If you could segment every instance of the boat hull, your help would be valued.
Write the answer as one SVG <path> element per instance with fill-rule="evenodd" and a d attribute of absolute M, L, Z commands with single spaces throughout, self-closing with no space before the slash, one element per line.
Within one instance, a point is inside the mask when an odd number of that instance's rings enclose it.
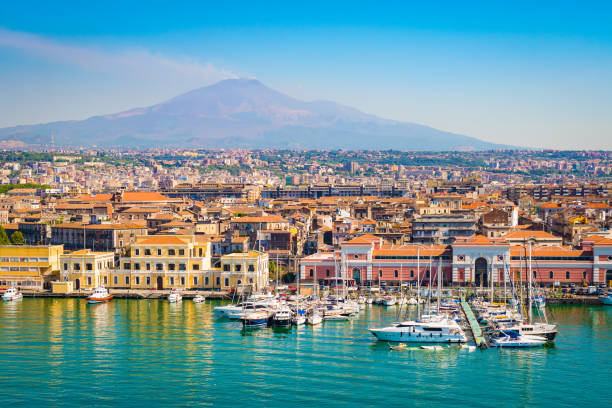
<path fill-rule="evenodd" d="M 267 327 L 268 323 L 268 318 L 256 318 L 250 319 L 242 318 L 241 321 L 243 325 L 244 328 L 250 328 Z"/>
<path fill-rule="evenodd" d="M 19 300 L 23 298 L 23 295 L 20 294 L 20 295 L 5 297 L 3 295 L 2 300 L 7 302 Z"/>
<path fill-rule="evenodd" d="M 380 341 L 400 342 L 419 343 L 463 343 L 467 342 L 466 336 L 458 334 L 456 335 L 437 335 L 433 334 L 431 335 L 399 331 L 395 331 L 370 329 L 370 332 Z"/>
<path fill-rule="evenodd" d="M 612 305 L 612 297 L 610 296 L 601 296 L 600 298 L 599 296 L 600 301 L 605 305 Z"/>
<path fill-rule="evenodd" d="M 87 299 L 87 303 L 89 304 L 93 304 L 104 303 L 109 301 L 113 299 L 114 295 L 110 295 L 103 298 L 96 298 L 88 297 Z"/>

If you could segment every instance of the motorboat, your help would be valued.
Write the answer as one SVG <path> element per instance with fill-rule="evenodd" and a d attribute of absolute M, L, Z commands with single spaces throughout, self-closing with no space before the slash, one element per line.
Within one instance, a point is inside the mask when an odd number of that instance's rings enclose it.
<path fill-rule="evenodd" d="M 367 298 L 366 301 L 367 304 L 373 304 L 374 299 L 371 296 Z"/>
<path fill-rule="evenodd" d="M 107 289 L 103 286 L 95 288 L 91 295 L 87 297 L 87 302 L 90 304 L 104 303 L 110 301 L 113 297 L 113 295 L 109 293 Z"/>
<path fill-rule="evenodd" d="M 11 287 L 5 291 L 2 297 L 3 301 L 10 301 L 19 300 L 23 298 L 23 297 L 22 293 L 18 291 L 15 287 Z"/>
<path fill-rule="evenodd" d="M 599 296 L 599 300 L 605 305 L 612 305 L 612 288 L 610 291 L 609 289 L 606 295 Z"/>
<path fill-rule="evenodd" d="M 265 310 L 258 310 L 246 313 L 245 313 L 243 317 L 240 319 L 244 328 L 250 328 L 265 327 L 268 325 L 270 318 L 269 312 Z"/>
<path fill-rule="evenodd" d="M 543 345 L 547 342 L 546 337 L 530 335 L 520 335 L 517 331 L 509 330 L 502 330 L 496 335 L 491 337 L 489 343 L 493 347 L 519 348 L 534 347 L 538 347 Z"/>
<path fill-rule="evenodd" d="M 272 325 L 277 326 L 290 326 L 292 323 L 292 314 L 291 309 L 285 306 L 281 306 L 275 310 L 272 316 Z"/>
<path fill-rule="evenodd" d="M 173 288 L 168 296 L 168 301 L 171 303 L 176 303 L 182 301 L 182 297 L 178 289 L 174 288 Z"/>
<path fill-rule="evenodd" d="M 418 301 L 413 297 L 412 297 L 407 300 L 407 305 L 418 305 Z"/>
<path fill-rule="evenodd" d="M 307 324 L 310 325 L 317 325 L 322 323 L 323 319 L 320 313 L 316 311 L 313 311 L 307 318 Z"/>
<path fill-rule="evenodd" d="M 543 337 L 549 341 L 553 341 L 558 333 L 557 326 L 553 324 L 543 323 L 535 323 L 531 324 L 521 323 L 523 324 L 511 325 L 503 330 L 515 331 L 522 335 L 530 335 Z"/>
<path fill-rule="evenodd" d="M 292 323 L 297 326 L 302 325 L 304 325 L 306 322 L 306 316 L 302 314 L 296 314 L 293 318 Z"/>
<path fill-rule="evenodd" d="M 446 319 L 438 319 L 430 321 L 408 321 L 397 323 L 387 327 L 370 329 L 370 331 L 379 341 L 409 342 L 422 343 L 463 343 L 467 342 L 467 338 L 464 332 L 461 328 L 455 321 Z"/>
<path fill-rule="evenodd" d="M 232 320 L 238 320 L 243 318 L 247 314 L 256 311 L 260 311 L 269 310 L 268 306 L 262 304 L 247 302 L 241 305 L 243 307 L 237 310 L 228 311 L 225 316 Z"/>
<path fill-rule="evenodd" d="M 193 302 L 197 304 L 202 303 L 205 301 L 205 297 L 201 295 L 197 295 L 193 298 Z"/>
<path fill-rule="evenodd" d="M 394 297 L 387 297 L 382 300 L 382 304 L 385 306 L 392 306 L 396 305 L 397 301 L 398 300 Z"/>

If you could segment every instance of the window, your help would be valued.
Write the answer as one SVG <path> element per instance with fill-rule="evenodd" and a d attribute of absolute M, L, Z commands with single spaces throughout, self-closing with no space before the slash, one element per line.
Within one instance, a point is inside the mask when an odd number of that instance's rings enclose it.
<path fill-rule="evenodd" d="M 533 273 L 533 279 L 537 279 L 537 271 L 534 270 Z"/>
<path fill-rule="evenodd" d="M 199 267 L 200 265 L 196 263 L 195 262 L 192 266 L 192 269 L 195 270 L 199 270 Z"/>
<path fill-rule="evenodd" d="M 145 256 L 150 256 L 151 254 L 151 250 L 148 248 L 146 248 L 145 251 Z"/>
<path fill-rule="evenodd" d="M 198 251 L 199 257 L 202 257 L 203 255 L 203 249 L 201 248 L 200 247 Z"/>
<path fill-rule="evenodd" d="M 168 269 L 172 271 L 176 270 L 175 269 L 175 264 L 173 263 L 169 263 L 168 265 Z"/>
<path fill-rule="evenodd" d="M 118 277 L 116 276 L 114 276 L 113 281 L 114 285 L 117 285 L 118 283 Z"/>
<path fill-rule="evenodd" d="M 586 280 L 587 278 L 587 273 L 585 270 L 583 273 L 583 280 Z"/>
<path fill-rule="evenodd" d="M 184 287 L 185 283 L 185 277 L 181 277 L 180 279 L 181 285 L 183 285 Z"/>
<path fill-rule="evenodd" d="M 91 277 L 88 277 L 87 280 L 87 284 L 90 285 L 92 284 L 92 280 Z"/>
<path fill-rule="evenodd" d="M 565 276 L 566 280 L 569 280 L 570 278 L 570 271 L 566 271 Z"/>
<path fill-rule="evenodd" d="M 354 259 L 358 259 L 359 257 L 356 253 L 354 256 Z"/>
<path fill-rule="evenodd" d="M 63 266 L 63 270 L 68 270 L 68 263 L 64 263 Z"/>
<path fill-rule="evenodd" d="M 382 269 L 379 269 L 378 273 L 379 271 L 379 277 L 382 277 L 383 276 L 383 272 Z"/>
<path fill-rule="evenodd" d="M 330 270 L 328 269 L 326 269 L 326 277 L 329 277 L 330 275 Z"/>
<path fill-rule="evenodd" d="M 313 277 L 314 273 L 314 271 L 315 270 L 311 269 L 309 271 L 309 276 L 312 277 Z"/>
<path fill-rule="evenodd" d="M 179 256 L 184 256 L 185 254 L 185 250 L 183 249 L 179 249 L 178 254 L 179 252 Z"/>
<path fill-rule="evenodd" d="M 82 269 L 80 267 L 80 263 L 74 263 L 74 270 L 78 270 Z"/>
<path fill-rule="evenodd" d="M 553 279 L 554 275 L 553 271 L 550 271 L 549 274 L 549 279 Z"/>
<path fill-rule="evenodd" d="M 135 251 L 135 255 L 138 256 L 139 256 L 140 252 L 138 248 L 136 248 Z"/>
<path fill-rule="evenodd" d="M 216 277 L 216 285 L 219 286 L 220 286 L 220 277 Z"/>
<path fill-rule="evenodd" d="M 174 285 L 174 277 L 171 276 L 170 279 L 170 285 Z"/>
<path fill-rule="evenodd" d="M 134 263 L 134 269 L 136 270 L 140 270 L 140 263 Z"/>
<path fill-rule="evenodd" d="M 205 286 L 208 286 L 209 284 L 209 277 L 205 277 Z"/>
<path fill-rule="evenodd" d="M 223 271 L 230 271 L 230 265 L 228 264 L 223 264 Z"/>
<path fill-rule="evenodd" d="M 151 284 L 151 279 L 148 275 L 146 278 L 146 284 L 149 285 Z"/>
<path fill-rule="evenodd" d="M 108 282 L 106 281 L 108 281 L 107 276 L 104 276 L 103 279 L 105 285 L 107 285 Z"/>
<path fill-rule="evenodd" d="M 248 267 L 248 271 L 250 272 L 254 272 L 255 270 L 254 266 L 253 264 L 249 264 Z"/>
<path fill-rule="evenodd" d="M 138 277 L 135 277 L 135 284 L 138 285 L 140 284 L 140 277 L 136 276 Z"/>
<path fill-rule="evenodd" d="M 193 278 L 193 283 L 194 285 L 198 285 L 198 278 L 196 277 Z"/>
<path fill-rule="evenodd" d="M 125 279 L 125 284 L 128 285 L 130 284 L 130 280 L 129 276 L 126 276 Z"/>
<path fill-rule="evenodd" d="M 124 263 L 124 268 L 122 269 L 127 270 L 131 269 L 130 263 L 129 262 L 125 262 L 127 263 Z"/>
<path fill-rule="evenodd" d="M 175 256 L 176 252 L 175 254 L 175 249 L 171 248 L 169 249 L 168 250 L 168 255 L 171 256 Z"/>
<path fill-rule="evenodd" d="M 156 270 L 158 271 L 162 271 L 163 269 L 163 264 L 159 263 L 157 263 L 156 266 Z"/>
<path fill-rule="evenodd" d="M 151 265 L 150 263 L 146 263 L 146 269 L 147 271 L 151 270 Z"/>
<path fill-rule="evenodd" d="M 229 285 L 229 278 L 225 278 L 224 281 L 224 286 L 228 287 Z"/>
<path fill-rule="evenodd" d="M 394 270 L 394 277 L 397 278 L 398 278 L 399 275 L 398 270 Z"/>
<path fill-rule="evenodd" d="M 235 265 L 235 270 L 236 272 L 240 272 L 241 270 L 241 266 L 242 265 L 239 264 Z"/>
<path fill-rule="evenodd" d="M 158 248 L 157 251 L 157 256 L 161 256 L 162 255 L 162 251 L 161 248 Z"/>

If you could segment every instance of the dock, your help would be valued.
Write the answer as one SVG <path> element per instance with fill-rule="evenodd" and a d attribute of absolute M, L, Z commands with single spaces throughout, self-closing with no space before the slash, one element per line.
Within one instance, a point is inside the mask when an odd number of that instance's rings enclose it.
<path fill-rule="evenodd" d="M 461 303 L 464 313 L 472 331 L 475 343 L 480 348 L 487 348 L 487 343 L 481 328 L 470 306 L 467 302 L 463 296 L 461 299 Z"/>

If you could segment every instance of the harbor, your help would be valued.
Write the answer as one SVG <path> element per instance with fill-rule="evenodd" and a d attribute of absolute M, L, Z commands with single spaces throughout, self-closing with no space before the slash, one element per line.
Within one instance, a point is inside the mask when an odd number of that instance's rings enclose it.
<path fill-rule="evenodd" d="M 177 303 L 160 300 L 115 299 L 107 304 L 89 305 L 79 298 L 25 298 L 21 301 L 0 303 L 0 358 L 13 369 L 0 375 L 0 384 L 6 391 L 3 402 L 10 404 L 26 400 L 31 404 L 44 403 L 58 406 L 68 399 L 75 404 L 126 406 L 145 404 L 230 405 L 256 406 L 263 400 L 271 407 L 291 405 L 348 407 L 378 405 L 380 395 L 385 395 L 387 405 L 398 406 L 412 400 L 416 406 L 484 405 L 483 392 L 496 388 L 500 406 L 528 406 L 545 405 L 576 406 L 584 401 L 584 395 L 589 394 L 589 403 L 606 404 L 609 357 L 612 350 L 612 308 L 601 306 L 547 306 L 561 332 L 553 347 L 520 350 L 492 349 L 469 352 L 458 345 L 434 352 L 411 346 L 401 351 L 390 350 L 386 343 L 377 341 L 368 331 L 371 327 L 387 326 L 396 320 L 398 306 L 368 305 L 350 321 L 252 330 L 243 330 L 239 321 L 216 317 L 214 307 L 226 305 L 227 301 L 211 300 L 198 304 L 187 300 Z M 37 384 L 22 393 L 25 384 Z M 568 390 L 560 397 L 559 388 Z"/>

